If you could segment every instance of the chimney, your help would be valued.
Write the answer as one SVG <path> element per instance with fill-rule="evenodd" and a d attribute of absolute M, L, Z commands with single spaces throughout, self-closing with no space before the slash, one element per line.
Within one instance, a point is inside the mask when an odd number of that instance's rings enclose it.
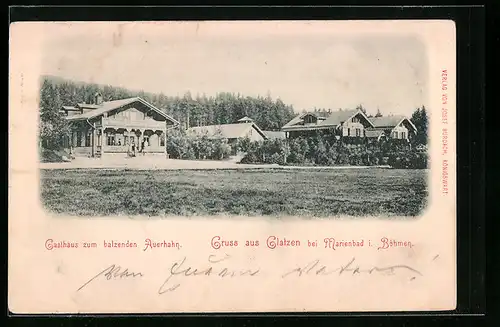
<path fill-rule="evenodd" d="M 95 95 L 95 104 L 100 105 L 103 103 L 103 99 L 101 93 L 97 92 Z"/>

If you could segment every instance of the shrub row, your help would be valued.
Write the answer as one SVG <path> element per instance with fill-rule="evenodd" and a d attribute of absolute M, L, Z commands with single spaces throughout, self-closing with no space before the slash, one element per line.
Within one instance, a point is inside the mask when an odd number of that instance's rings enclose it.
<path fill-rule="evenodd" d="M 226 159 L 230 156 L 232 149 L 231 147 L 225 139 L 211 139 L 206 136 L 198 137 L 191 137 L 181 133 L 171 134 L 167 139 L 167 151 L 171 158 L 177 159 L 198 160 L 208 159 L 213 160 L 221 160 Z"/>
<path fill-rule="evenodd" d="M 227 140 L 222 138 L 210 138 L 206 136 L 190 136 L 179 132 L 168 136 L 167 141 L 167 150 L 172 158 L 179 159 L 204 160 L 202 159 L 222 160 L 237 152 L 244 153 L 241 163 L 252 164 L 306 165 L 315 166 L 326 166 L 347 165 L 362 166 L 389 165 L 395 168 L 416 169 L 427 168 L 427 149 L 410 143 L 405 140 L 384 140 L 378 141 L 369 139 L 349 138 L 343 138 L 339 140 L 332 138 L 314 137 L 308 138 L 302 137 L 291 139 L 270 139 L 252 143 L 249 139 L 242 139 L 233 144 L 229 144 Z"/>
<path fill-rule="evenodd" d="M 240 163 L 262 163 L 286 165 L 313 165 L 324 166 L 347 165 L 362 166 L 389 165 L 395 168 L 418 169 L 427 168 L 427 154 L 425 149 L 419 148 L 403 140 L 374 141 L 354 142 L 348 139 L 336 140 L 324 140 L 320 138 L 298 138 L 289 140 L 268 140 L 250 143 L 246 148 L 246 154 Z"/>

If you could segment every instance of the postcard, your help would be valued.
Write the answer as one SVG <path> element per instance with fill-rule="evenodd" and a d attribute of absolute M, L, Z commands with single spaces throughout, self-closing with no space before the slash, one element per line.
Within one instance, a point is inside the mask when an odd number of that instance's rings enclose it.
<path fill-rule="evenodd" d="M 390 311 L 453 310 L 456 306 L 456 43 L 454 22 L 442 20 L 352 21 L 22 22 L 10 24 L 9 109 L 9 213 L 8 302 L 12 314 L 143 313 L 379 312 Z"/>

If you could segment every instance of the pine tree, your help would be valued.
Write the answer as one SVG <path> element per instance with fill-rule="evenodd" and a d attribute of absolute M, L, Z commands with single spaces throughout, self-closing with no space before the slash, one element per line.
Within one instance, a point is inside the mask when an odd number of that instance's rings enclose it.
<path fill-rule="evenodd" d="M 40 100 L 39 104 L 40 108 L 40 123 L 39 134 L 41 145 L 48 148 L 57 148 L 61 145 L 62 137 L 69 135 L 69 127 L 66 120 L 60 112 L 63 104 L 61 100 L 61 94 L 58 86 L 54 86 L 51 82 L 44 80 L 40 92 Z"/>
<path fill-rule="evenodd" d="M 417 133 L 415 139 L 415 143 L 420 144 L 427 144 L 428 142 L 428 119 L 426 110 L 425 106 L 422 106 L 422 108 L 417 108 L 412 115 L 411 120 L 417 129 Z"/>
<path fill-rule="evenodd" d="M 361 110 L 365 115 L 366 113 L 366 109 L 361 105 L 363 104 L 359 104 L 356 108 L 356 110 Z"/>

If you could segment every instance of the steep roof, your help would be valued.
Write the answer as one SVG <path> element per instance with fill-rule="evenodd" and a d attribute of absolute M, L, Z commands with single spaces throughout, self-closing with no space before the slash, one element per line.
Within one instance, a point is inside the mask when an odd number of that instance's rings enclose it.
<path fill-rule="evenodd" d="M 394 127 L 398 125 L 405 117 L 401 115 L 394 115 L 392 116 L 388 116 L 376 117 L 370 118 L 375 127 Z"/>
<path fill-rule="evenodd" d="M 340 111 L 336 111 L 331 113 L 322 123 L 322 124 L 327 125 L 337 126 L 337 125 L 341 124 L 350 118 L 358 113 L 358 111 L 361 112 L 360 110 L 344 110 Z"/>
<path fill-rule="evenodd" d="M 283 129 L 287 129 L 285 128 L 291 127 L 302 121 L 302 118 L 308 114 L 311 114 L 309 113 L 301 113 L 296 116 L 286 124 L 281 128 Z"/>
<path fill-rule="evenodd" d="M 105 113 L 135 102 L 139 102 L 156 112 L 163 117 L 168 120 L 172 121 L 176 126 L 180 123 L 173 118 L 146 101 L 139 97 L 132 97 L 134 98 L 129 98 L 104 102 L 100 105 L 90 105 L 91 107 L 87 104 L 84 104 L 85 108 L 90 108 L 96 107 L 96 109 L 86 112 L 82 114 L 69 116 L 65 118 L 71 121 L 88 119 L 97 117 Z"/>
<path fill-rule="evenodd" d="M 209 138 L 213 138 L 219 135 L 223 138 L 231 139 L 244 137 L 250 129 L 254 128 L 260 134 L 266 139 L 266 135 L 253 123 L 236 123 L 234 124 L 208 125 L 209 126 L 192 127 L 187 130 L 188 133 L 202 136 L 203 135 L 207 135 Z"/>
<path fill-rule="evenodd" d="M 380 136 L 385 134 L 383 130 L 371 129 L 366 129 L 365 132 L 365 136 L 369 138 L 376 138 L 380 137 Z"/>
<path fill-rule="evenodd" d="M 318 120 L 318 123 L 313 125 L 297 125 L 302 122 L 303 122 L 303 118 L 308 115 L 313 115 L 317 117 L 319 116 L 314 113 L 303 113 L 296 116 L 292 120 L 282 127 L 282 130 L 294 130 L 311 129 L 315 129 L 330 128 L 335 127 L 343 123 L 355 115 L 360 114 L 373 126 L 373 125 L 363 112 L 360 110 L 341 110 L 330 113 L 326 119 L 322 120 Z"/>
<path fill-rule="evenodd" d="M 387 116 L 370 118 L 373 124 L 376 128 L 393 128 L 397 126 L 403 122 L 403 121 L 407 121 L 412 128 L 416 131 L 417 130 L 415 126 L 406 116 L 400 115 L 390 115 L 392 116 Z"/>

